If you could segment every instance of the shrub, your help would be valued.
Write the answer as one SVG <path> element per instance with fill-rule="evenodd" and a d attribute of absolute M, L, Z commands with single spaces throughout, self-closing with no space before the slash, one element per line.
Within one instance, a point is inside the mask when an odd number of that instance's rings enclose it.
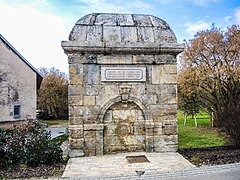
<path fill-rule="evenodd" d="M 218 117 L 219 118 L 218 121 L 220 123 L 220 127 L 230 136 L 232 141 L 238 146 L 240 146 L 240 105 L 235 103 L 232 103 L 224 109 L 223 113 L 219 114 Z"/>
<path fill-rule="evenodd" d="M 0 167 L 3 167 L 15 164 L 26 164 L 31 166 L 35 166 L 39 164 L 48 164 L 53 163 L 62 162 L 62 151 L 59 143 L 50 140 L 50 132 L 46 131 L 36 120 L 23 127 L 13 130 L 9 131 L 0 130 Z"/>

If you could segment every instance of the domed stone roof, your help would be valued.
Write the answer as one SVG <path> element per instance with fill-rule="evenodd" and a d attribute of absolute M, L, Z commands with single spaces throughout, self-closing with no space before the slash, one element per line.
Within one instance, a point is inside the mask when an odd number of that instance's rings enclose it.
<path fill-rule="evenodd" d="M 97 44 L 101 42 L 111 43 L 112 45 L 120 43 L 177 43 L 176 37 L 174 33 L 170 28 L 168 24 L 163 20 L 157 17 L 151 15 L 135 14 L 119 14 L 93 13 L 85 16 L 78 20 L 71 32 L 69 38 L 70 41 L 87 42 L 93 42 Z"/>
<path fill-rule="evenodd" d="M 151 15 L 135 14 L 119 14 L 93 13 L 85 16 L 78 20 L 70 33 L 69 37 L 69 41 L 62 41 L 62 45 L 64 52 L 68 54 L 75 52 L 82 53 L 105 54 L 171 54 L 176 55 L 183 51 L 185 45 L 177 43 L 176 37 L 174 33 L 170 28 L 168 24 L 163 20 L 157 17 Z"/>

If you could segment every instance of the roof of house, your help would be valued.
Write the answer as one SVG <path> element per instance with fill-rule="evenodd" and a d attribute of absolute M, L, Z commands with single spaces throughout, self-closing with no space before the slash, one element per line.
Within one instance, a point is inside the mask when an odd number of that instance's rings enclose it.
<path fill-rule="evenodd" d="M 11 48 L 13 52 L 15 52 L 16 55 L 19 56 L 20 59 L 25 63 L 35 72 L 36 72 L 37 76 L 37 89 L 39 89 L 43 78 L 42 74 L 33 66 L 16 50 L 4 37 L 0 34 L 0 39 L 1 39 Z"/>

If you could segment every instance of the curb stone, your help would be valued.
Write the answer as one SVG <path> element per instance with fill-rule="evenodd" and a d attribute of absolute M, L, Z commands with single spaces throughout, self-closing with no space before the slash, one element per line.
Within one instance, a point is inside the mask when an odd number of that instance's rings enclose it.
<path fill-rule="evenodd" d="M 213 166 L 208 166 L 197 168 L 193 168 L 189 169 L 181 170 L 170 172 L 157 173 L 151 172 L 153 173 L 144 174 L 142 177 L 143 180 L 146 179 L 165 179 L 178 178 L 182 178 L 186 177 L 191 176 L 205 175 L 214 173 L 227 172 L 236 170 L 240 170 L 240 163 L 236 163 L 234 164 L 219 165 Z M 77 179 L 86 180 L 105 180 L 124 179 L 138 180 L 140 179 L 136 176 L 138 175 L 126 175 L 120 174 L 122 175 L 108 176 L 101 176 L 103 177 L 97 176 L 93 176 L 77 178 L 54 178 L 50 180 L 79 180 Z"/>

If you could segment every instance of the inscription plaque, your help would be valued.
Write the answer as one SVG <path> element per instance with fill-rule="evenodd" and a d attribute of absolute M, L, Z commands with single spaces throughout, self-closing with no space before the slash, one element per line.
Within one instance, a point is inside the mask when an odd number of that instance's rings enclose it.
<path fill-rule="evenodd" d="M 141 81 L 146 81 L 146 67 L 101 67 L 101 81 Z"/>

